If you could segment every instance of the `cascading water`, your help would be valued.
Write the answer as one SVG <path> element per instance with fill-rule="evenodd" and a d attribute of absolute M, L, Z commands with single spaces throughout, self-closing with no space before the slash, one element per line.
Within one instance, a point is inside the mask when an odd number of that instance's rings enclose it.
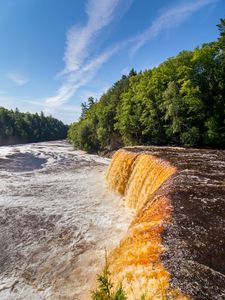
<path fill-rule="evenodd" d="M 125 208 L 118 197 L 108 192 L 104 180 L 104 176 L 109 160 L 95 155 L 89 155 L 81 151 L 74 151 L 72 145 L 62 141 L 0 147 L 0 300 L 76 300 L 87 300 L 96 274 L 104 261 L 104 248 L 109 251 L 115 247 L 126 232 L 131 219 L 130 210 Z"/>
<path fill-rule="evenodd" d="M 225 151 L 219 150 L 174 148 L 170 147 L 132 147 L 117 151 L 108 167 L 107 178 L 110 188 L 124 197 L 126 205 L 132 208 L 125 208 L 121 198 L 109 193 L 104 183 L 104 176 L 109 160 L 74 150 L 66 142 L 49 142 L 18 146 L 1 147 L 0 158 L 0 300 L 52 299 L 56 300 L 89 299 L 91 286 L 103 261 L 105 246 L 107 250 L 114 249 L 109 258 L 113 282 L 118 284 L 122 283 L 129 300 L 140 299 L 143 294 L 149 299 L 187 299 L 187 295 L 196 300 L 225 300 L 225 201 Z M 135 213 L 131 222 L 133 209 Z"/>
<path fill-rule="evenodd" d="M 118 151 L 114 156 L 108 171 L 107 178 L 110 188 L 124 195 L 126 204 L 134 209 L 136 213 L 131 224 L 127 235 L 110 256 L 111 270 L 114 282 L 122 283 L 129 299 L 139 299 L 144 293 L 148 299 L 180 299 L 209 300 L 225 300 L 225 202 L 225 150 L 191 149 L 172 147 L 140 147 L 128 147 Z"/>
<path fill-rule="evenodd" d="M 174 299 L 188 299 L 179 290 L 171 289 L 169 285 L 170 281 L 170 275 L 164 267 L 161 261 L 160 256 L 164 250 L 161 239 L 161 234 L 163 230 L 163 224 L 169 220 L 171 215 L 171 211 L 170 200 L 166 192 L 159 194 L 156 193 L 159 187 L 169 179 L 176 172 L 176 168 L 167 162 L 150 155 L 134 153 L 123 150 L 119 150 L 113 157 L 107 173 L 107 178 L 110 188 L 126 196 L 125 200 L 128 206 L 135 209 L 136 215 L 129 229 L 128 234 L 114 251 L 110 257 L 111 271 L 113 279 L 118 283 L 122 283 L 129 299 L 139 299 L 143 295 L 149 299 L 165 299 L 170 296 Z"/>

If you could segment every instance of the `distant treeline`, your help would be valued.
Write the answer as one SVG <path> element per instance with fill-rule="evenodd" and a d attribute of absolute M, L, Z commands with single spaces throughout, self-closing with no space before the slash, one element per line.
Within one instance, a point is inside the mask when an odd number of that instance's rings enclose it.
<path fill-rule="evenodd" d="M 55 140 L 61 139 L 65 139 L 67 134 L 68 126 L 65 125 L 60 121 L 50 116 L 45 117 L 43 113 L 39 114 L 23 113 L 19 112 L 17 108 L 14 112 L 13 110 L 8 110 L 0 106 L 0 145 L 6 145 L 20 143 L 35 142 Z"/>
<path fill-rule="evenodd" d="M 225 147 L 225 22 L 222 18 L 218 27 L 220 35 L 217 41 L 205 44 L 191 51 L 183 51 L 175 57 L 168 59 L 156 68 L 137 73 L 133 69 L 128 76 L 124 76 L 96 101 L 91 97 L 87 102 L 82 104 L 82 113 L 79 121 L 72 124 L 69 129 L 68 136 L 76 147 L 89 151 L 100 151 L 106 149 L 114 149 L 124 145 L 176 145 L 208 147 Z"/>

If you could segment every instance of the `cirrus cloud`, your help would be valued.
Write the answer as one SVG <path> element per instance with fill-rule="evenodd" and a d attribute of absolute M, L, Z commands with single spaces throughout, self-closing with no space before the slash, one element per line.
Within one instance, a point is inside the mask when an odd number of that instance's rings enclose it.
<path fill-rule="evenodd" d="M 191 15 L 200 9 L 206 6 L 206 5 L 215 3 L 218 0 L 199 0 L 195 1 L 184 1 L 175 6 L 174 6 L 163 11 L 153 22 L 146 30 L 139 35 L 133 39 L 134 45 L 131 52 L 132 55 L 136 53 L 139 49 L 152 39 L 159 35 L 163 30 L 169 29 L 177 26 L 183 22 Z"/>
<path fill-rule="evenodd" d="M 81 27 L 75 25 L 71 28 L 69 30 L 67 34 L 66 47 L 64 55 L 65 66 L 63 70 L 60 74 L 65 77 L 61 87 L 57 90 L 55 95 L 48 98 L 45 100 L 46 109 L 52 109 L 60 106 L 68 101 L 75 93 L 78 89 L 88 83 L 92 79 L 103 64 L 109 60 L 109 58 L 119 50 L 120 46 L 115 46 L 109 49 L 104 50 L 96 55 L 92 50 L 93 43 L 96 42 L 99 35 L 106 26 L 109 26 L 117 14 L 121 14 L 121 10 L 118 9 L 123 5 L 123 14 L 129 8 L 133 0 L 89 0 L 86 7 L 87 21 L 85 26 Z"/>
<path fill-rule="evenodd" d="M 7 78 L 15 83 L 16 85 L 21 86 L 22 86 L 28 83 L 30 80 L 22 74 L 16 71 L 12 71 L 10 72 L 6 75 L 6 79 Z"/>

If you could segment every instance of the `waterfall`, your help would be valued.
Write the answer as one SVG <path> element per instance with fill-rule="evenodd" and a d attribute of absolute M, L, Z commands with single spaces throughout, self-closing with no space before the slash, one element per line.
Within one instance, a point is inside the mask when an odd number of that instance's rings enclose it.
<path fill-rule="evenodd" d="M 135 210 L 135 216 L 129 228 L 127 236 L 121 241 L 119 245 L 110 256 L 110 269 L 113 281 L 123 285 L 123 287 L 128 296 L 128 299 L 141 299 L 142 295 L 145 295 L 146 299 L 189 299 L 178 290 L 170 288 L 170 275 L 163 265 L 161 261 L 160 257 L 164 249 L 161 235 L 164 229 L 164 224 L 170 221 L 172 209 L 169 197 L 169 193 L 172 183 L 172 175 L 176 173 L 176 168 L 168 162 L 151 155 L 134 153 L 121 149 L 115 153 L 113 157 L 107 173 L 107 180 L 110 188 L 124 196 L 126 205 Z"/>

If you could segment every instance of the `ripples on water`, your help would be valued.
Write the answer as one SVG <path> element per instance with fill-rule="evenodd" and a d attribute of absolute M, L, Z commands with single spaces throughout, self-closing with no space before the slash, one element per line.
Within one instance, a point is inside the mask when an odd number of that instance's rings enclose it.
<path fill-rule="evenodd" d="M 109 160 L 86 154 L 80 151 L 73 151 L 72 147 L 64 142 L 52 142 L 18 146 L 0 147 L 0 300 L 37 299 L 86 299 L 93 279 L 103 261 L 105 246 L 109 249 L 114 248 L 124 235 L 131 219 L 131 212 L 123 206 L 121 199 L 109 193 L 104 183 L 104 176 Z M 133 152 L 145 152 L 168 160 L 179 170 L 152 195 L 154 200 L 166 194 L 165 202 L 155 203 L 155 209 L 163 215 L 171 214 L 162 210 L 163 205 L 167 208 L 166 198 L 171 199 L 173 210 L 173 220 L 167 224 L 163 236 L 163 244 L 166 250 L 162 256 L 163 264 L 171 274 L 171 285 L 190 295 L 193 299 L 220 300 L 225 299 L 225 201 L 225 152 L 216 150 L 201 150 L 165 147 L 133 147 L 127 149 Z M 139 263 L 150 268 L 149 260 L 145 261 L 145 252 L 161 241 L 159 235 L 162 230 L 160 224 L 158 233 L 147 229 L 145 236 L 137 235 L 139 219 L 146 222 L 142 224 L 143 230 L 148 221 L 151 226 L 158 220 L 151 208 L 146 206 L 147 215 L 137 215 L 133 222 L 133 230 L 117 250 L 118 266 L 123 272 L 124 264 L 128 264 L 133 252 L 138 254 Z M 121 174 L 128 178 L 134 155 L 128 155 Z M 119 178 L 115 177 L 118 192 L 125 193 L 125 181 L 118 182 Z M 159 263 L 159 279 L 168 276 Z M 135 268 L 135 272 L 140 275 L 144 270 Z M 131 254 L 119 253 L 119 249 L 126 250 Z M 140 246 L 134 249 L 134 242 Z M 138 183 L 145 178 L 137 178 Z M 118 166 L 125 161 L 123 157 Z M 157 219 L 152 221 L 152 217 Z"/>
<path fill-rule="evenodd" d="M 194 299 L 214 300 L 221 300 L 225 299 L 225 192 L 225 150 L 190 149 L 166 147 L 133 147 L 127 149 L 133 152 L 145 152 L 159 157 L 169 161 L 178 168 L 178 172 L 173 176 L 172 180 L 162 185 L 155 195 L 166 194 L 171 200 L 173 208 L 173 219 L 166 227 L 163 238 L 163 243 L 166 249 L 162 258 L 164 264 L 171 274 L 172 282 L 172 286 L 180 288 Z M 170 191 L 168 195 L 168 188 Z"/>
<path fill-rule="evenodd" d="M 12 300 L 22 299 L 26 300 L 55 299 L 87 299 L 87 293 L 91 287 L 92 282 L 104 259 L 104 248 L 110 249 L 115 246 L 126 232 L 131 216 L 130 211 L 124 207 L 120 198 L 109 193 L 104 183 L 105 171 L 109 161 L 94 155 L 87 155 L 80 151 L 74 151 L 70 145 L 64 142 L 50 142 L 26 145 L 5 147 L 0 147 L 0 300 Z"/>

